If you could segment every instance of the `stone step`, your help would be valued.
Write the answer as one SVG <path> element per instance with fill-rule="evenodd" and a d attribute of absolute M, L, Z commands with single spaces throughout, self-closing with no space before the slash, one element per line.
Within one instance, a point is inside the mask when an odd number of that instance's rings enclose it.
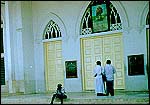
<path fill-rule="evenodd" d="M 124 93 L 120 92 L 115 94 L 117 95 L 113 96 L 97 96 L 92 92 L 82 92 L 78 93 L 67 93 L 68 98 L 63 100 L 63 104 L 149 104 L 149 96 L 148 92 L 126 92 Z M 50 104 L 51 99 L 52 95 L 53 94 L 31 94 L 29 95 L 23 95 L 5 96 L 1 96 L 1 104 Z M 59 99 L 55 99 L 54 102 L 54 104 L 61 104 L 61 103 Z"/>

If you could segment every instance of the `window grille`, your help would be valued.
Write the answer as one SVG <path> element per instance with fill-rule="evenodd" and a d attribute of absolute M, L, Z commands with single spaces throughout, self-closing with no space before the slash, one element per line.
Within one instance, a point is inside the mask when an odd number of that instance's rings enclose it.
<path fill-rule="evenodd" d="M 45 29 L 44 35 L 44 39 L 49 39 L 61 37 L 61 34 L 60 29 L 56 23 L 52 20 L 50 20 L 50 21 Z"/>
<path fill-rule="evenodd" d="M 108 22 L 109 24 L 109 30 L 107 31 L 121 30 L 122 28 L 122 26 L 119 14 L 118 14 L 116 9 L 115 8 L 112 4 L 112 3 L 107 1 L 107 4 L 108 8 L 106 9 L 110 9 L 108 11 L 108 16 L 109 20 L 108 18 L 109 22 Z M 84 14 L 81 22 L 81 26 L 80 35 L 92 34 L 93 33 L 92 30 L 92 22 L 91 9 L 90 7 L 93 3 L 92 1 L 87 8 L 87 9 Z M 94 3 L 99 3 L 100 2 L 96 2 Z M 104 0 L 103 2 L 105 2 Z"/>
<path fill-rule="evenodd" d="M 91 29 L 92 22 L 91 17 L 90 8 L 88 8 L 87 11 L 86 11 L 82 21 L 81 28 L 82 28 L 81 31 L 81 35 L 87 34 L 91 34 L 92 32 L 92 27 Z"/>
<path fill-rule="evenodd" d="M 122 28 L 121 19 L 120 21 L 119 13 L 118 15 L 116 8 L 115 10 L 115 6 L 114 8 L 112 4 L 110 4 L 109 8 L 110 6 L 110 15 L 109 13 L 110 19 L 110 31 L 117 30 L 121 30 Z"/>

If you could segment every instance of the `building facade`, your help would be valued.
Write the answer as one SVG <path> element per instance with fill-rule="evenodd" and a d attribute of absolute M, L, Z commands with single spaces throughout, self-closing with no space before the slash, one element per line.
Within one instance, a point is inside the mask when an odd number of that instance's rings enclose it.
<path fill-rule="evenodd" d="M 1 27 L 2 39 L 1 61 L 3 57 L 4 66 L 1 69 L 1 88 L 2 92 L 15 93 L 21 92 L 26 93 L 36 93 L 54 91 L 58 83 L 62 83 L 68 92 L 79 92 L 83 91 L 94 90 L 94 78 L 92 74 L 95 63 L 98 59 L 102 62 L 102 66 L 104 66 L 107 59 L 111 60 L 117 71 L 115 75 L 115 89 L 123 89 L 127 91 L 148 91 L 149 55 L 149 1 L 103 1 L 99 2 L 95 1 L 5 1 L 1 1 Z M 96 10 L 100 6 L 103 13 L 96 13 Z"/>

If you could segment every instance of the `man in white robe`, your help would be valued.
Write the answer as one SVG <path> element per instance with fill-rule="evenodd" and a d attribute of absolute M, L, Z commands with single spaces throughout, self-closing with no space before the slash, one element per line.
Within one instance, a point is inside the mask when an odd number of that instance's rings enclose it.
<path fill-rule="evenodd" d="M 105 94 L 104 87 L 104 83 L 103 82 L 101 73 L 103 72 L 103 68 L 101 66 L 101 62 L 99 61 L 96 62 L 97 64 L 93 71 L 95 79 L 95 83 L 94 81 L 95 85 L 94 83 L 95 87 L 95 92 L 97 95 L 98 96 L 104 96 Z"/>

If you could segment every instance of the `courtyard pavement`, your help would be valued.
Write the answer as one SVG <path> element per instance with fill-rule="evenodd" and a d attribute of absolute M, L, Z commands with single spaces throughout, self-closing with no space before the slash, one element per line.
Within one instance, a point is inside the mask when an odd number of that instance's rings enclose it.
<path fill-rule="evenodd" d="M 147 91 L 134 92 L 129 91 L 115 90 L 115 96 L 96 96 L 94 92 L 95 91 L 78 92 L 67 92 L 67 94 L 68 98 L 64 100 L 63 104 L 149 104 L 149 92 Z M 51 98 L 53 94 L 53 92 L 48 92 L 50 93 L 31 94 L 1 94 L 1 104 L 49 104 L 51 100 Z M 60 100 L 56 99 L 54 100 L 54 104 L 60 104 Z"/>

